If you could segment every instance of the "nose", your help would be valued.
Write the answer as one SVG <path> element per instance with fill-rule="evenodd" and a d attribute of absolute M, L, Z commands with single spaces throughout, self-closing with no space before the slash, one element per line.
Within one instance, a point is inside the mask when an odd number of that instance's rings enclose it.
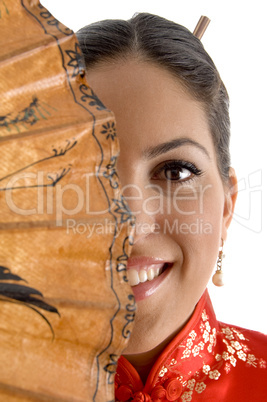
<path fill-rule="evenodd" d="M 128 184 L 122 188 L 124 198 L 128 204 L 130 209 L 136 220 L 135 221 L 134 244 L 138 243 L 148 236 L 155 232 L 157 223 L 156 215 L 155 210 L 155 200 L 151 195 L 151 190 L 139 184 Z"/>

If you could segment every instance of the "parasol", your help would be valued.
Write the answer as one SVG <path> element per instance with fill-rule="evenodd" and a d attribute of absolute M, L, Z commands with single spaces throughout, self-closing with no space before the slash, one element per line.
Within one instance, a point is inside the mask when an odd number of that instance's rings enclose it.
<path fill-rule="evenodd" d="M 132 238 L 133 218 L 121 192 L 116 171 L 118 144 L 113 114 L 102 104 L 85 80 L 82 56 L 74 33 L 61 24 L 36 0 L 0 0 L 0 73 L 1 77 L 0 136 L 1 163 L 0 168 L 0 300 L 0 401 L 110 401 L 114 399 L 113 380 L 118 358 L 127 344 L 134 316 L 135 302 L 125 275 L 127 256 L 130 250 Z"/>

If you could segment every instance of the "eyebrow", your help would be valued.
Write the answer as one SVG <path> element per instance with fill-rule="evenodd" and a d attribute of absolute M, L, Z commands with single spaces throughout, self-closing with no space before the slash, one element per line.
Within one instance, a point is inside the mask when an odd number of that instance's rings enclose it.
<path fill-rule="evenodd" d="M 196 147 L 206 154 L 205 155 L 210 159 L 210 156 L 206 148 L 197 142 L 189 138 L 178 138 L 180 139 L 175 139 L 158 145 L 154 147 L 149 147 L 145 149 L 144 153 L 144 157 L 147 159 L 152 159 L 154 158 L 184 145 L 191 145 Z"/>

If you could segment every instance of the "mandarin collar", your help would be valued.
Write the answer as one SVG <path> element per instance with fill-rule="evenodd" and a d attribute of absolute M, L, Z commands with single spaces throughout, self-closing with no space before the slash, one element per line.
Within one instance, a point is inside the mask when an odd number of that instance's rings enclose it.
<path fill-rule="evenodd" d="M 216 344 L 216 336 L 218 329 L 218 325 L 208 292 L 206 289 L 194 311 L 190 319 L 183 329 L 177 334 L 160 355 L 154 364 L 152 368 L 145 384 L 143 384 L 135 368 L 129 363 L 127 359 L 121 356 L 118 362 L 118 366 L 115 380 L 116 400 L 121 401 L 145 401 L 157 400 L 174 401 L 179 398 L 185 386 L 193 375 L 201 379 L 203 372 L 203 361 L 204 363 L 204 370 L 213 364 Z M 200 381 L 199 390 L 204 387 L 204 383 Z"/>

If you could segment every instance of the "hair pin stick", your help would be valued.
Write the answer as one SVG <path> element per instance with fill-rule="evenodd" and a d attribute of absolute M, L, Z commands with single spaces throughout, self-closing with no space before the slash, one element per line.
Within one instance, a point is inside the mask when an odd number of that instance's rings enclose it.
<path fill-rule="evenodd" d="M 205 16 L 201 16 L 194 30 L 193 34 L 200 40 L 204 34 L 210 22 L 210 20 L 209 18 Z"/>

